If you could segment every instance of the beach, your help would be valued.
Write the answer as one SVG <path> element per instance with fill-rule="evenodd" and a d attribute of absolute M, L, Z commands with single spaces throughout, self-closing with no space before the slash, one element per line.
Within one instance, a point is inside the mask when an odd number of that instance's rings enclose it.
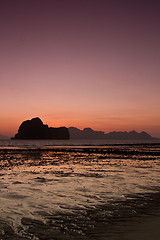
<path fill-rule="evenodd" d="M 79 239 L 83 240 L 92 239 L 99 240 L 122 239 L 153 239 L 157 240 L 159 236 L 160 204 L 160 179 L 159 175 L 160 169 L 160 146 L 158 143 L 154 144 L 129 144 L 97 146 L 48 146 L 47 144 L 42 146 L 20 146 L 16 142 L 17 146 L 9 146 L 1 147 L 0 152 L 0 239 L 21 239 L 44 240 Z"/>
<path fill-rule="evenodd" d="M 133 240 L 137 239 L 142 240 L 158 240 L 160 235 L 160 230 L 159 226 L 160 220 L 160 214 L 159 203 L 157 207 L 153 206 L 145 209 L 146 210 L 137 215 L 130 217 L 123 217 L 119 220 L 114 220 L 103 226 L 99 224 L 94 232 L 89 239 L 111 240 Z"/>
<path fill-rule="evenodd" d="M 160 232 L 159 224 L 160 220 L 160 213 L 157 208 L 152 210 L 154 211 L 144 214 L 128 219 L 124 218 L 119 221 L 114 221 L 106 223 L 101 223 L 97 224 L 94 228 L 86 233 L 86 235 L 82 236 L 73 233 L 67 234 L 62 231 L 58 231 L 54 225 L 48 225 L 44 226 L 42 222 L 34 221 L 32 218 L 32 221 L 24 218 L 22 223 L 30 226 L 29 232 L 38 238 L 30 236 L 31 237 L 22 237 L 15 233 L 13 229 L 6 223 L 0 221 L 0 239 L 26 240 L 29 239 L 50 239 L 55 240 L 53 239 L 64 240 L 74 239 L 81 240 L 89 240 L 93 239 L 98 240 L 132 240 L 136 239 L 143 240 L 159 240 Z"/>

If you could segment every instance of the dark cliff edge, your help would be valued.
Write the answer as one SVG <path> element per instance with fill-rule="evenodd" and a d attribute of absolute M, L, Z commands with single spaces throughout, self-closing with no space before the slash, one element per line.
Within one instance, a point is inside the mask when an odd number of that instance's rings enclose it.
<path fill-rule="evenodd" d="M 158 138 L 154 138 L 150 135 L 147 133 L 143 131 L 139 133 L 135 131 L 126 132 L 113 132 L 105 133 L 102 131 L 94 131 L 93 129 L 89 128 L 85 128 L 82 130 L 79 129 L 74 127 L 71 127 L 67 129 L 69 129 L 70 139 L 79 139 L 84 140 L 82 139 L 91 140 L 158 140 Z"/>
<path fill-rule="evenodd" d="M 54 128 L 52 127 L 48 127 L 48 125 L 44 125 L 40 118 L 37 117 L 30 120 L 23 121 L 19 128 L 18 133 L 11 139 L 18 139 L 31 140 L 35 139 L 36 140 L 50 139 L 57 140 L 67 140 L 70 138 L 68 129 L 65 127 Z"/>

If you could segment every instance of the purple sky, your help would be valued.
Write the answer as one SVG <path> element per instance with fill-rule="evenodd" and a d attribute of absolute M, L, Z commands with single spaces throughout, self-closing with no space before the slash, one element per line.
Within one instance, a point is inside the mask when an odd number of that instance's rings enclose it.
<path fill-rule="evenodd" d="M 0 0 L 0 107 L 1 111 L 0 118 L 0 134 L 12 136 L 17 132 L 19 124 L 24 120 L 39 116 L 46 125 L 53 126 L 73 126 L 81 128 L 90 127 L 96 130 L 103 130 L 107 132 L 114 130 L 119 131 L 129 130 L 146 131 L 154 136 L 160 136 L 160 17 L 160 2 L 152 0 L 103 1 L 99 0 L 62 0 Z"/>

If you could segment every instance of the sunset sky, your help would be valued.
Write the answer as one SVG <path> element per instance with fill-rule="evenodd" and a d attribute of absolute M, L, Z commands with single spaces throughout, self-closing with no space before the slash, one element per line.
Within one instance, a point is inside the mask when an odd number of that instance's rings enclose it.
<path fill-rule="evenodd" d="M 53 127 L 64 126 L 68 127 L 73 126 L 80 128 L 89 127 L 107 132 L 112 131 L 129 131 L 134 129 L 139 132 L 143 130 L 154 136 L 160 137 L 160 1 L 148 0 L 119 0 L 115 1 L 101 0 L 0 0 L 0 7 L 0 124 L 0 134 L 12 136 L 16 133 L 22 121 L 39 116 L 45 124 Z"/>

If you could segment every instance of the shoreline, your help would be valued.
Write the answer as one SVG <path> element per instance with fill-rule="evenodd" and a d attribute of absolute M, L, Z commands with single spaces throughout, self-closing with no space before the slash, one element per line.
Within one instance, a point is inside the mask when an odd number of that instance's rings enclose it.
<path fill-rule="evenodd" d="M 25 239 L 44 240 L 48 239 L 53 240 L 130 240 L 134 239 L 143 240 L 159 240 L 160 205 L 159 168 L 159 154 L 160 150 L 159 147 L 148 147 L 144 146 L 140 147 L 95 147 L 91 148 L 87 147 L 71 147 L 55 148 L 53 151 L 49 149 L 44 150 L 40 149 L 14 150 L 0 150 L 1 164 L 1 201 L 0 234 L 0 240 L 10 239 L 15 240 Z M 152 231 L 155 235 L 151 239 Z"/>
<path fill-rule="evenodd" d="M 13 149 L 26 150 L 30 149 L 39 150 L 53 150 L 57 149 L 84 148 L 97 148 L 118 147 L 130 147 L 139 146 L 139 147 L 143 146 L 147 147 L 148 146 L 160 146 L 160 139 L 158 140 L 153 141 L 137 140 L 113 140 L 109 141 L 99 140 L 4 140 L 0 140 L 0 151 L 3 150 L 15 150 Z"/>

